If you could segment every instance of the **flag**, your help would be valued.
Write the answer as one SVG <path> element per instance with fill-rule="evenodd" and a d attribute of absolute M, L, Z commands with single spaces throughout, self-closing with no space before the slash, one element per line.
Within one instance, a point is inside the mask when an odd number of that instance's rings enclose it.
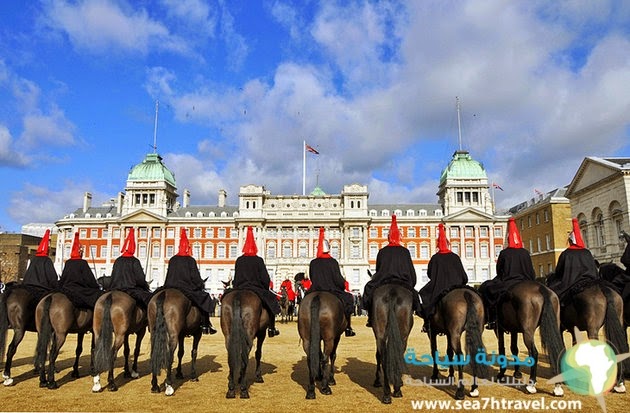
<path fill-rule="evenodd" d="M 492 184 L 493 188 L 500 189 L 498 190 L 504 191 L 502 187 L 497 184 L 493 182 Z"/>
<path fill-rule="evenodd" d="M 540 191 L 536 189 L 534 189 L 534 190 L 537 196 L 538 195 L 542 195 L 544 194 Z"/>
<path fill-rule="evenodd" d="M 309 152 L 313 153 L 317 155 L 319 155 L 319 152 L 315 149 L 309 145 L 307 144 L 305 144 L 305 149 Z"/>

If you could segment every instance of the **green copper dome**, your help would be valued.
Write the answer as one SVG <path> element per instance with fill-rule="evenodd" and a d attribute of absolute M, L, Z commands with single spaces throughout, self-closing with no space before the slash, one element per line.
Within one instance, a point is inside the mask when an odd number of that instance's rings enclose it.
<path fill-rule="evenodd" d="M 175 179 L 173 174 L 162 162 L 162 158 L 156 153 L 151 153 L 146 155 L 145 159 L 139 164 L 133 167 L 130 172 L 127 179 L 129 181 L 155 181 L 164 180 L 174 187 L 176 187 Z"/>
<path fill-rule="evenodd" d="M 487 179 L 487 175 L 481 163 L 473 159 L 467 151 L 456 151 L 454 154 L 452 159 L 447 167 L 443 171 L 440 178 L 440 184 L 444 183 L 447 179 Z"/>
<path fill-rule="evenodd" d="M 326 195 L 324 191 L 318 186 L 316 186 L 313 191 L 312 191 L 310 195 L 313 196 L 324 196 Z"/>

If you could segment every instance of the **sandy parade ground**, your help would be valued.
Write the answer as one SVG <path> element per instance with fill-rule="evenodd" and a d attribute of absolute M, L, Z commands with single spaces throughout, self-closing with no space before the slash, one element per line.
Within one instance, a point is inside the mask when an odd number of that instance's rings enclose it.
<path fill-rule="evenodd" d="M 373 387 L 375 368 L 375 342 L 371 329 L 365 328 L 365 317 L 355 317 L 354 325 L 357 335 L 351 338 L 341 337 L 336 365 L 336 385 L 332 387 L 333 395 L 326 396 L 317 391 L 316 400 L 306 400 L 307 368 L 305 355 L 299 340 L 296 321 L 278 325 L 280 336 L 265 340 L 263 348 L 263 383 L 253 383 L 254 360 L 252 351 L 249 365 L 250 399 L 226 399 L 227 381 L 227 355 L 222 334 L 203 336 L 200 344 L 198 362 L 199 381 L 175 380 L 175 394 L 169 397 L 150 393 L 150 338 L 147 333 L 143 342 L 139 366 L 140 378 L 134 380 L 122 378 L 122 348 L 119 352 L 115 374 L 119 390 L 114 392 L 91 393 L 92 379 L 89 375 L 89 334 L 85 339 L 85 349 L 80 365 L 82 377 L 74 380 L 70 375 L 76 343 L 76 335 L 70 335 L 59 355 L 57 380 L 60 386 L 56 391 L 39 387 L 39 378 L 33 375 L 32 362 L 36 339 L 36 333 L 27 333 L 17 352 L 12 373 L 16 383 L 11 387 L 0 386 L 0 411 L 111 411 L 140 412 L 150 411 L 179 412 L 294 412 L 303 410 L 317 412 L 339 411 L 346 412 L 397 412 L 417 410 L 460 411 L 535 411 L 538 406 L 555 408 L 560 411 L 602 412 L 596 398 L 576 394 L 565 387 L 565 397 L 559 398 L 552 396 L 553 385 L 546 383 L 551 376 L 547 358 L 538 342 L 541 359 L 539 366 L 538 393 L 528 395 L 516 379 L 509 386 L 488 381 L 481 384 L 479 398 L 466 397 L 464 403 L 454 400 L 454 385 L 426 385 L 432 372 L 430 367 L 409 365 L 402 398 L 395 398 L 390 406 L 381 403 L 382 389 Z M 420 330 L 423 321 L 417 317 L 408 345 L 418 354 L 429 353 L 429 340 Z M 621 394 L 608 394 L 604 396 L 608 412 L 629 412 L 630 394 Z M 483 336 L 488 352 L 497 351 L 497 341 L 493 332 L 485 331 Z M 190 351 L 191 339 L 187 337 L 183 368 L 186 376 L 190 374 Z M 420 401 L 438 401 L 451 404 L 450 409 L 420 406 Z M 581 409 L 569 408 L 561 403 L 581 402 Z M 445 351 L 445 337 L 440 337 L 439 342 L 441 356 Z M 519 357 L 523 359 L 527 354 L 521 343 Z M 528 378 L 529 369 L 525 367 L 523 381 Z M 465 380 L 472 381 L 467 366 Z M 213 325 L 220 326 L 219 319 L 213 318 Z M 565 333 L 565 342 L 570 344 L 570 336 Z M 104 386 L 106 380 L 106 373 L 100 378 Z M 441 371 L 443 382 L 446 378 L 446 371 Z M 163 382 L 165 376 L 163 372 L 159 379 Z M 493 366 L 493 377 L 498 370 Z M 8 340 L 13 336 L 10 330 Z"/>

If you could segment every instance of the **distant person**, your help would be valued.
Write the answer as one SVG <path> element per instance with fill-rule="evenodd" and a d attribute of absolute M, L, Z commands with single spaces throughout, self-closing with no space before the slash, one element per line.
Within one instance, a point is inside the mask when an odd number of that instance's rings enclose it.
<path fill-rule="evenodd" d="M 309 269 L 309 273 L 312 284 L 309 293 L 320 291 L 329 292 L 339 298 L 343 305 L 345 316 L 347 320 L 347 327 L 344 334 L 349 338 L 356 335 L 351 325 L 351 321 L 353 310 L 353 299 L 352 294 L 346 291 L 346 282 L 341 272 L 338 261 L 330 255 L 330 247 L 329 243 L 324 237 L 324 228 L 320 227 L 319 238 L 317 253 L 317 257 L 310 262 Z"/>
<path fill-rule="evenodd" d="M 486 305 L 488 317 L 488 329 L 494 329 L 496 324 L 497 314 L 497 305 L 508 290 L 517 283 L 528 280 L 534 281 L 536 276 L 530 254 L 523 246 L 522 240 L 514 218 L 509 218 L 508 222 L 507 247 L 500 252 L 497 260 L 496 269 L 497 274 L 495 278 L 486 281 L 480 286 L 479 291 L 483 298 Z"/>
<path fill-rule="evenodd" d="M 236 259 L 233 283 L 233 289 L 242 289 L 254 292 L 260 299 L 263 305 L 269 314 L 268 337 L 275 337 L 281 333 L 275 328 L 275 316 L 281 312 L 277 297 L 275 293 L 271 291 L 272 284 L 265 264 L 263 258 L 257 256 L 257 248 L 254 237 L 252 227 L 248 225 L 247 230 L 246 239 L 242 250 L 243 254 Z"/>
<path fill-rule="evenodd" d="M 103 293 L 87 261 L 83 259 L 84 248 L 79 241 L 79 234 L 77 231 L 74 236 L 71 252 L 70 259 L 66 261 L 59 283 L 59 291 L 63 293 L 73 304 L 77 308 L 93 310 L 96 302 Z"/>
<path fill-rule="evenodd" d="M 363 308 L 367 310 L 368 316 L 367 326 L 372 327 L 372 298 L 374 290 L 379 286 L 391 283 L 401 285 L 406 288 L 412 293 L 413 299 L 413 311 L 418 312 L 420 308 L 418 293 L 415 289 L 417 279 L 415 269 L 409 250 L 402 245 L 402 237 L 397 225 L 396 215 L 392 215 L 392 219 L 388 236 L 388 245 L 379 250 L 376 261 L 376 272 L 364 287 L 363 300 Z"/>
<path fill-rule="evenodd" d="M 420 296 L 422 300 L 422 316 L 424 319 L 424 324 L 423 331 L 429 331 L 430 320 L 435 312 L 435 307 L 442 297 L 454 288 L 458 288 L 467 285 L 468 278 L 459 256 L 450 250 L 445 227 L 441 222 L 438 227 L 437 253 L 432 256 L 428 264 L 427 273 L 429 281 L 420 291 Z"/>
<path fill-rule="evenodd" d="M 213 326 L 210 320 L 211 302 L 210 296 L 205 290 L 204 282 L 200 275 L 196 260 L 191 255 L 191 248 L 187 236 L 185 228 L 181 228 L 178 253 L 169 260 L 167 273 L 164 285 L 165 288 L 174 288 L 180 291 L 200 310 L 202 317 L 201 326 L 203 334 L 216 334 L 217 330 Z"/>
<path fill-rule="evenodd" d="M 114 290 L 119 290 L 128 294 L 134 299 L 139 306 L 146 310 L 152 295 L 139 259 L 134 256 L 136 248 L 134 228 L 130 228 L 126 239 L 123 245 L 122 255 L 114 261 L 109 289 Z"/>
<path fill-rule="evenodd" d="M 547 285 L 554 290 L 560 299 L 561 305 L 565 304 L 571 296 L 581 291 L 598 280 L 599 276 L 595 260 L 590 252 L 585 246 L 581 233 L 577 219 L 573 217 L 572 222 L 573 229 L 569 235 L 568 239 L 569 247 L 560 254 L 556 267 L 555 273 L 550 276 L 547 281 Z"/>

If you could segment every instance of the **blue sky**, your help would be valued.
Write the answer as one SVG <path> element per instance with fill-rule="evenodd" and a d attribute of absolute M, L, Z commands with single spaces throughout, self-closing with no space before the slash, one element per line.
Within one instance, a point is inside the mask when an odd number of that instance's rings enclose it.
<path fill-rule="evenodd" d="M 534 196 L 534 190 L 546 191 L 568 184 L 585 156 L 630 156 L 630 3 L 622 1 L 353 1 L 51 0 L 31 1 L 7 0 L 0 2 L 0 167 L 3 189 L 0 199 L 0 231 L 19 231 L 23 223 L 52 222 L 81 206 L 84 192 L 92 192 L 94 205 L 105 202 L 123 190 L 129 169 L 153 149 L 155 102 L 159 101 L 157 148 L 176 178 L 180 195 L 189 188 L 192 204 L 216 205 L 219 189 L 228 191 L 228 204 L 236 204 L 240 185 L 263 185 L 274 194 L 302 193 L 302 140 L 319 150 L 320 156 L 308 155 L 307 192 L 318 182 L 327 193 L 340 193 L 344 184 L 368 184 L 371 203 L 437 202 L 438 177 L 459 145 L 455 100 L 460 98 L 463 147 L 485 167 L 490 179 L 505 189 L 495 193 L 498 207 L 507 208 Z"/>

